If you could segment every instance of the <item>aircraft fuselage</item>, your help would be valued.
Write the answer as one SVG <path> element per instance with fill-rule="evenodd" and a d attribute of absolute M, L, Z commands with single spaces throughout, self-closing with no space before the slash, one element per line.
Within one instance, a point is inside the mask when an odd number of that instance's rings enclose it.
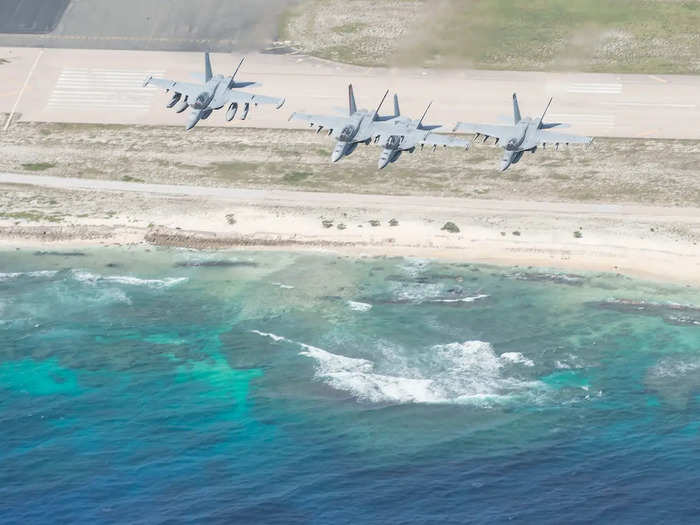
<path fill-rule="evenodd" d="M 535 151 L 538 146 L 538 132 L 540 124 L 539 120 L 528 118 L 524 118 L 515 125 L 516 133 L 501 146 L 505 149 L 501 162 L 501 171 L 505 171 L 511 164 L 516 164 L 521 158 L 523 153 L 527 151 Z"/>

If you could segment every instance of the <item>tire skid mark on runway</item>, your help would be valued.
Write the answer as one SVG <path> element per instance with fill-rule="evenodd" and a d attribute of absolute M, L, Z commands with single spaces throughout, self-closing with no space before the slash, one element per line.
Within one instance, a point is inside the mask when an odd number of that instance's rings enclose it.
<path fill-rule="evenodd" d="M 144 89 L 143 82 L 149 76 L 163 76 L 165 70 L 143 70 L 99 68 L 86 68 L 64 68 L 61 72 L 47 103 L 46 110 L 85 110 L 122 109 L 132 111 L 147 111 L 157 90 L 154 86 Z"/>

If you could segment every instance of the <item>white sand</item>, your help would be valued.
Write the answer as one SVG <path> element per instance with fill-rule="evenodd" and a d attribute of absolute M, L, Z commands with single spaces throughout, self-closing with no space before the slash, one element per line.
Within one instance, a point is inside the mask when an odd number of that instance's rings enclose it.
<path fill-rule="evenodd" d="M 160 185 L 40 176 L 0 174 L 0 182 L 8 188 L 27 188 L 16 184 L 41 185 L 41 191 L 70 192 L 60 196 L 67 201 L 88 202 L 107 197 L 118 214 L 110 218 L 91 213 L 56 224 L 27 223 L 0 218 L 0 238 L 4 246 L 23 246 L 49 243 L 103 245 L 145 243 L 202 248 L 230 248 L 334 251 L 354 255 L 396 255 L 508 265 L 542 266 L 569 270 L 614 272 L 656 280 L 700 286 L 700 209 L 625 205 L 583 204 L 322 193 Z M 460 233 L 450 233 L 440 229 L 449 220 L 458 225 Z M 226 220 L 229 213 L 235 216 L 235 225 Z M 322 220 L 332 221 L 332 227 L 323 227 Z M 380 226 L 371 226 L 370 220 L 380 220 Z M 398 226 L 389 226 L 390 219 L 397 219 Z M 581 231 L 581 238 L 574 237 L 574 231 Z"/>

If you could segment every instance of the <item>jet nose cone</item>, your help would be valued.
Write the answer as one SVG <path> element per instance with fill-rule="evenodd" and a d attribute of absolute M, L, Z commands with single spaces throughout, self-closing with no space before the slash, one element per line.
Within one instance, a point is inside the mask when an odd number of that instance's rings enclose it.
<path fill-rule="evenodd" d="M 510 164 L 507 162 L 502 162 L 500 167 L 500 171 L 503 172 L 507 170 Z"/>
<path fill-rule="evenodd" d="M 331 161 L 334 163 L 338 161 L 342 158 L 343 154 L 343 152 L 342 151 L 334 150 L 332 153 L 331 157 Z"/>
<path fill-rule="evenodd" d="M 389 161 L 389 159 L 387 158 L 383 158 L 383 157 L 379 159 L 378 164 L 378 168 L 379 170 L 383 169 L 388 165 Z"/>

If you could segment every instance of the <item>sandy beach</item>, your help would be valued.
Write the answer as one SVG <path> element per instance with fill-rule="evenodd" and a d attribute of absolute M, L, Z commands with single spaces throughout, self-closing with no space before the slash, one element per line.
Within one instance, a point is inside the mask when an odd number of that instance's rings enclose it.
<path fill-rule="evenodd" d="M 59 202 L 63 210 L 80 209 L 81 213 L 58 222 L 50 215 L 33 224 L 8 215 L 0 221 L 0 237 L 3 247 L 103 245 L 148 245 L 206 249 L 238 248 L 329 251 L 360 256 L 403 256 L 509 265 L 548 267 L 568 271 L 600 271 L 696 286 L 700 285 L 700 208 L 488 200 L 428 197 L 347 194 L 277 190 L 255 190 L 141 183 L 32 175 L 0 174 L 3 199 L 18 202 Z M 447 222 L 455 224 L 460 231 L 444 230 Z"/>

